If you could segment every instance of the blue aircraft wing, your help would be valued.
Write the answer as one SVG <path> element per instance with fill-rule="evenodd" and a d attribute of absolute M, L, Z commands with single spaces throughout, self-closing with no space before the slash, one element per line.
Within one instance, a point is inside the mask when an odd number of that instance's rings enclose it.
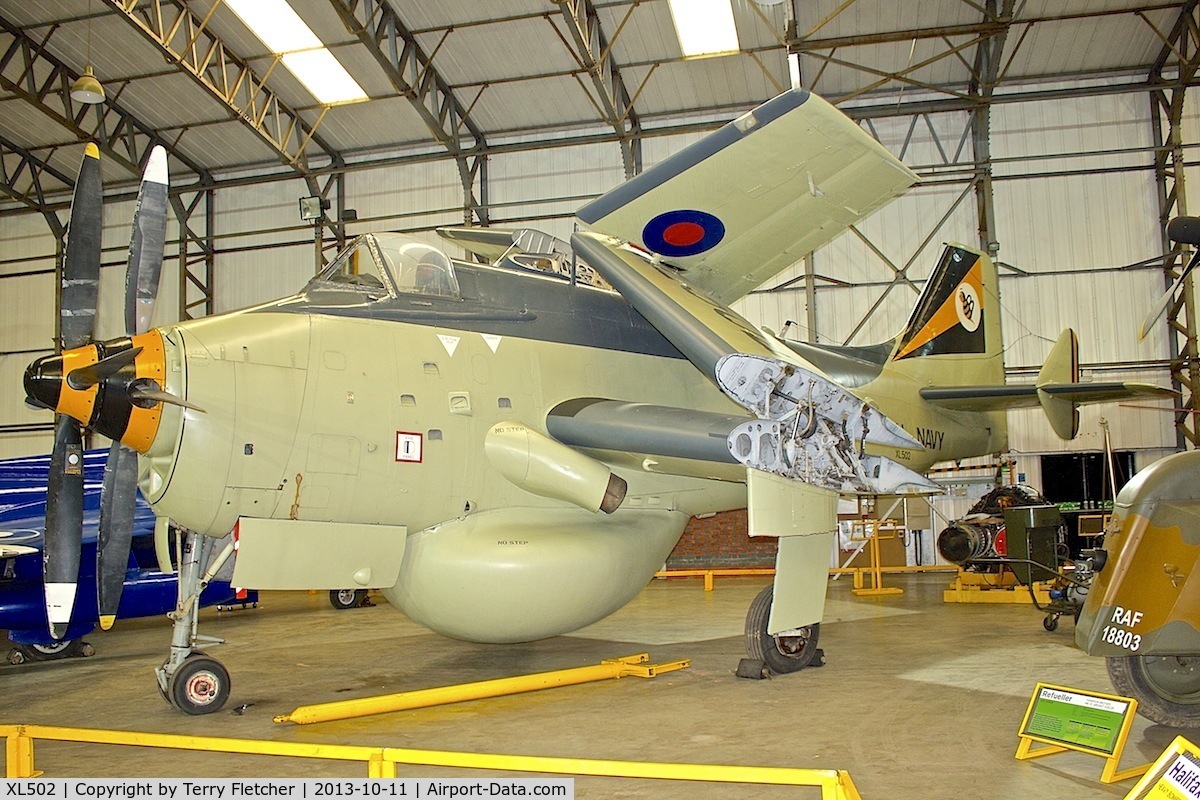
<path fill-rule="evenodd" d="M 56 641 L 50 636 L 43 595 L 42 549 L 49 456 L 0 460 L 0 629 L 7 630 L 13 642 L 26 645 L 50 645 Z M 117 617 L 121 619 L 165 614 L 175 608 L 177 580 L 174 574 L 159 572 L 153 548 L 154 514 L 139 493 L 136 502 L 132 549 Z M 107 449 L 85 452 L 84 531 L 78 597 L 66 639 L 75 639 L 93 631 L 98 621 L 96 590 L 96 549 L 101 485 Z M 213 581 L 201 596 L 201 606 L 253 602 L 255 598 L 240 598 L 227 581 Z"/>

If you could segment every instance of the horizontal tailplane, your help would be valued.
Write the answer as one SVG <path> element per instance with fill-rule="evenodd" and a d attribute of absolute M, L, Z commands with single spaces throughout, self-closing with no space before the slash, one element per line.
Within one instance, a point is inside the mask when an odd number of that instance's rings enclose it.
<path fill-rule="evenodd" d="M 1129 381 L 1079 382 L 1078 338 L 1072 329 L 1064 329 L 1033 384 L 1009 385 L 1000 384 L 988 385 L 933 386 L 922 388 L 919 393 L 924 400 L 940 407 L 956 410 L 978 412 L 995 411 L 1040 405 L 1056 434 L 1064 440 L 1072 439 L 1078 432 L 1079 420 L 1078 405 L 1111 402 L 1141 397 L 1163 397 L 1176 395 L 1171 389 L 1147 383 Z"/>

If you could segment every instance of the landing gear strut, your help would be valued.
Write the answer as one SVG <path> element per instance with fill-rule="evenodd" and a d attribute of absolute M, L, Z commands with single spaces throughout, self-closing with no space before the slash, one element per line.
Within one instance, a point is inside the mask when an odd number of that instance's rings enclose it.
<path fill-rule="evenodd" d="M 168 659 L 156 671 L 158 689 L 165 700 L 185 714 L 199 715 L 217 712 L 228 699 L 231 684 L 228 671 L 217 660 L 197 651 L 204 646 L 222 643 L 221 639 L 202 636 L 197 634 L 199 602 L 202 591 L 233 553 L 233 540 L 217 540 L 192 531 L 185 531 L 182 544 L 177 540 L 179 558 L 177 607 L 169 616 L 174 622 L 171 650 Z M 223 550 L 215 551 L 224 542 Z"/>

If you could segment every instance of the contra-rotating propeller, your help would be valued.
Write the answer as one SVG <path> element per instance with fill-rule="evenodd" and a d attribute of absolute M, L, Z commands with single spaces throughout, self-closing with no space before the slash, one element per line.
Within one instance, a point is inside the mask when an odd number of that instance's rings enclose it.
<path fill-rule="evenodd" d="M 141 375 L 135 362 L 142 349 L 128 339 L 94 343 L 102 225 L 102 190 L 98 148 L 89 143 L 77 178 L 64 261 L 61 300 L 61 355 L 39 359 L 26 370 L 25 385 L 30 403 L 56 410 L 55 439 L 48 482 L 44 566 L 46 608 L 51 633 L 57 640 L 66 635 L 74 605 L 81 553 L 83 484 L 82 427 L 86 425 L 108 434 L 122 426 L 104 418 L 131 403 L 144 408 L 179 400 L 162 391 L 159 384 Z M 168 177 L 165 150 L 155 145 L 147 160 L 134 217 L 126 282 L 125 314 L 127 334 L 131 337 L 148 331 L 161 269 L 165 236 Z M 101 628 L 110 628 L 116 615 L 129 556 L 137 477 L 136 451 L 114 440 L 105 468 L 99 528 L 97 587 Z M 105 410 L 104 393 L 124 394 L 123 403 L 110 402 Z"/>

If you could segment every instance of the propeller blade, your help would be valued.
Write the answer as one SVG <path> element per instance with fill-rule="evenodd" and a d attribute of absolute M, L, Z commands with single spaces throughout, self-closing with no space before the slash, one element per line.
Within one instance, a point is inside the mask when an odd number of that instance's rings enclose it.
<path fill-rule="evenodd" d="M 144 333 L 149 330 L 162 267 L 167 221 L 168 171 L 165 149 L 156 144 L 148 158 L 138 196 L 129 251 L 126 285 L 125 321 L 127 334 L 132 335 Z"/>
<path fill-rule="evenodd" d="M 57 640 L 66 636 L 74 604 L 82 544 L 83 474 L 83 454 L 80 424 L 68 415 L 58 415 L 56 419 L 55 439 L 48 476 L 46 522 L 43 557 L 45 602 L 51 635 Z"/>
<path fill-rule="evenodd" d="M 79 171 L 71 206 L 71 214 L 63 265 L 60 320 L 61 326 L 61 345 L 66 349 L 82 346 L 92 340 L 97 303 L 102 231 L 102 184 L 100 170 L 99 151 L 95 144 L 89 143 Z"/>
<path fill-rule="evenodd" d="M 102 487 L 97 555 L 97 595 L 100 627 L 107 631 L 113 626 L 120 602 L 130 554 L 137 487 L 137 452 L 114 441 L 106 462 Z"/>
<path fill-rule="evenodd" d="M 147 400 L 175 405 L 197 411 L 202 413 L 206 413 L 205 409 L 164 390 L 148 386 L 135 385 L 130 387 L 129 394 L 130 398 L 135 401 L 142 400 Z"/>
<path fill-rule="evenodd" d="M 118 372 L 126 365 L 133 362 L 142 350 L 141 346 L 116 353 L 87 366 L 77 368 L 68 373 L 66 381 L 70 387 L 78 391 L 84 390 L 99 383 Z"/>
<path fill-rule="evenodd" d="M 1184 281 L 1200 260 L 1200 250 L 1197 250 L 1169 289 L 1161 296 L 1145 319 L 1141 323 L 1138 332 L 1138 340 L 1143 340 L 1151 328 L 1163 314 L 1180 288 Z M 1182 220 L 1193 220 L 1193 218 L 1176 218 L 1172 223 Z"/>
<path fill-rule="evenodd" d="M 1175 295 L 1187 273 L 1186 270 L 1159 299 L 1155 304 L 1151 311 L 1142 322 L 1138 330 L 1138 340 L 1143 340 L 1151 328 L 1163 314 Z"/>

